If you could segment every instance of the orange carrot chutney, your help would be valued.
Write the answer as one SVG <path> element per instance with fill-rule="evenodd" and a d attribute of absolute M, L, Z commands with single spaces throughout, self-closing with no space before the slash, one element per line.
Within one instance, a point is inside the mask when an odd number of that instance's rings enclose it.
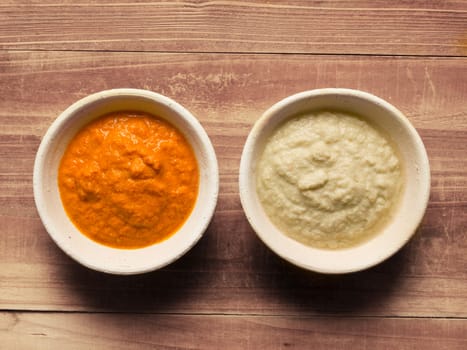
<path fill-rule="evenodd" d="M 137 112 L 115 112 L 98 118 L 80 130 L 67 147 L 59 167 L 58 182 L 62 202 L 68 215 L 77 228 L 85 235 L 97 242 L 111 247 L 129 249 L 145 247 L 164 240 L 171 236 L 186 221 L 192 210 L 198 194 L 199 176 L 197 162 L 193 151 L 184 136 L 174 127 L 167 122 L 148 114 Z"/>

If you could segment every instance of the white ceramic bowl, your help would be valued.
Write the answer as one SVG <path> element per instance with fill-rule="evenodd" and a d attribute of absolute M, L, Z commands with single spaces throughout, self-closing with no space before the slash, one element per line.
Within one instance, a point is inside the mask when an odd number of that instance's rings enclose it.
<path fill-rule="evenodd" d="M 218 167 L 215 152 L 208 136 L 196 118 L 186 109 L 171 99 L 150 91 L 134 89 L 115 89 L 96 93 L 80 100 L 69 107 L 53 122 L 42 140 L 35 159 L 33 179 L 34 198 L 41 219 L 50 236 L 63 251 L 80 263 L 92 269 L 112 274 L 132 274 L 148 272 L 162 267 L 176 260 L 189 250 L 202 236 L 212 217 L 216 206 L 219 186 Z M 57 176 L 59 163 L 68 144 L 78 130 L 93 119 L 107 113 L 120 110 L 133 110 L 147 112 L 165 119 L 180 130 L 191 144 L 197 159 L 200 171 L 199 192 L 193 211 L 182 227 L 166 241 L 140 249 L 117 249 L 96 243 L 79 232 L 69 219 L 62 205 L 57 184 Z"/>
<path fill-rule="evenodd" d="M 330 88 L 307 91 L 290 96 L 279 102 L 266 111 L 253 127 L 244 146 L 240 164 L 239 187 L 242 206 L 251 225 L 261 240 L 273 251 L 283 258 L 296 265 L 312 271 L 324 273 L 346 273 L 362 270 L 378 264 L 398 251 L 413 235 L 422 219 L 428 203 L 430 188 L 430 172 L 427 154 L 421 138 L 405 116 L 391 104 L 371 94 L 356 90 Z M 392 220 L 375 237 L 360 245 L 346 249 L 330 250 L 313 248 L 297 242 L 279 231 L 268 218 L 259 201 L 256 189 L 256 165 L 265 143 L 276 127 L 286 119 L 299 113 L 320 109 L 338 109 L 359 115 L 386 132 L 398 148 L 402 159 L 405 185 L 400 204 Z"/>

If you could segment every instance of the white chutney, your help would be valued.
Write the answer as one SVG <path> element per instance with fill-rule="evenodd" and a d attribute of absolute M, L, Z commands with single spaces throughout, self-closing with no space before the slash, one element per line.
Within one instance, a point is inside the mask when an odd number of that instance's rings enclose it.
<path fill-rule="evenodd" d="M 363 119 L 347 113 L 331 111 L 320 111 L 294 117 L 279 126 L 268 140 L 257 166 L 257 192 L 263 207 L 270 220 L 286 235 L 304 244 L 318 248 L 335 249 L 353 246 L 368 240 L 384 227 L 398 202 L 403 186 L 401 162 L 395 149 L 383 134 Z"/>

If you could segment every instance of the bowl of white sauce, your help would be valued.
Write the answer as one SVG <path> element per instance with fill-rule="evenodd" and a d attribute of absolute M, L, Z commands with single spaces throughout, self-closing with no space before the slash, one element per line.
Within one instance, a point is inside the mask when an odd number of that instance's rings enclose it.
<path fill-rule="evenodd" d="M 376 265 L 394 254 L 413 236 L 423 217 L 428 203 L 430 188 L 430 172 L 427 154 L 421 138 L 409 121 L 400 111 L 386 101 L 371 94 L 357 90 L 329 88 L 307 91 L 290 96 L 270 107 L 254 125 L 244 146 L 240 164 L 239 185 L 241 202 L 247 218 L 259 238 L 274 252 L 289 262 L 306 269 L 323 273 L 345 273 L 359 271 Z"/>

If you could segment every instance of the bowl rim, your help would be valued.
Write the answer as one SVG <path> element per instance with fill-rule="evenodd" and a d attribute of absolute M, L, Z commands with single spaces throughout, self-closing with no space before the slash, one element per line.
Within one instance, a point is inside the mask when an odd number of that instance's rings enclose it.
<path fill-rule="evenodd" d="M 174 100 L 164 95 L 149 90 L 133 88 L 115 88 L 95 92 L 76 101 L 66 108 L 49 126 L 41 141 L 35 156 L 33 171 L 33 191 L 35 204 L 40 218 L 48 234 L 61 250 L 74 260 L 86 267 L 93 270 L 110 274 L 121 275 L 130 275 L 146 273 L 162 268 L 176 261 L 192 249 L 205 233 L 214 215 L 219 193 L 219 176 L 218 163 L 214 147 L 207 133 L 199 121 L 190 111 Z M 192 235 L 190 241 L 165 260 L 146 264 L 144 268 L 128 266 L 124 268 L 114 266 L 110 268 L 82 258 L 76 251 L 63 244 L 60 238 L 63 234 L 55 225 L 52 218 L 48 216 L 43 206 L 46 201 L 46 197 L 42 182 L 44 172 L 46 155 L 52 147 L 54 138 L 63 130 L 65 124 L 76 116 L 85 107 L 94 103 L 108 99 L 117 99 L 120 98 L 141 98 L 171 110 L 187 123 L 194 131 L 195 138 L 199 139 L 203 146 L 203 153 L 206 157 L 209 167 L 210 181 L 206 182 L 208 191 L 209 201 L 203 202 L 206 214 L 201 218 L 202 222 L 198 227 L 197 232 Z M 155 245 L 134 249 L 123 249 L 115 248 L 98 243 L 83 235 L 88 240 L 99 246 L 103 249 L 117 251 L 131 251 L 146 250 Z M 192 211 L 185 223 L 194 212 Z M 180 132 L 186 132 L 180 128 Z M 198 195 L 195 206 L 199 199 Z"/>
<path fill-rule="evenodd" d="M 239 171 L 239 191 L 241 204 L 247 219 L 255 233 L 265 245 L 281 258 L 301 268 L 319 273 L 332 274 L 340 274 L 351 273 L 367 269 L 379 264 L 389 258 L 401 249 L 414 235 L 424 216 L 429 201 L 431 180 L 429 161 L 426 149 L 420 136 L 415 128 L 404 114 L 391 104 L 385 100 L 370 93 L 360 90 L 344 88 L 321 88 L 299 92 L 284 98 L 267 109 L 253 125 L 244 145 L 241 157 Z M 250 168 L 254 167 L 253 158 L 258 139 L 271 120 L 289 106 L 300 101 L 321 97 L 326 95 L 358 98 L 383 108 L 400 121 L 414 143 L 416 152 L 420 160 L 420 169 L 422 180 L 420 184 L 421 194 L 419 199 L 420 209 L 413 217 L 410 232 L 389 250 L 386 251 L 377 258 L 371 261 L 363 261 L 357 262 L 352 266 L 335 268 L 323 265 L 319 262 L 302 261 L 284 250 L 284 246 L 276 244 L 273 238 L 260 229 L 253 208 L 254 197 L 251 192 L 256 190 L 256 184 L 252 190 L 249 184 L 251 180 Z M 343 249 L 329 250 L 309 247 L 295 241 L 294 246 L 300 245 L 311 251 L 328 256 L 328 257 L 337 252 L 350 252 L 361 245 Z M 294 116 L 298 112 L 282 116 L 273 128 L 274 130 L 285 120 Z M 281 233 L 288 242 L 294 240 Z M 281 231 L 276 228 L 277 232 Z"/>

